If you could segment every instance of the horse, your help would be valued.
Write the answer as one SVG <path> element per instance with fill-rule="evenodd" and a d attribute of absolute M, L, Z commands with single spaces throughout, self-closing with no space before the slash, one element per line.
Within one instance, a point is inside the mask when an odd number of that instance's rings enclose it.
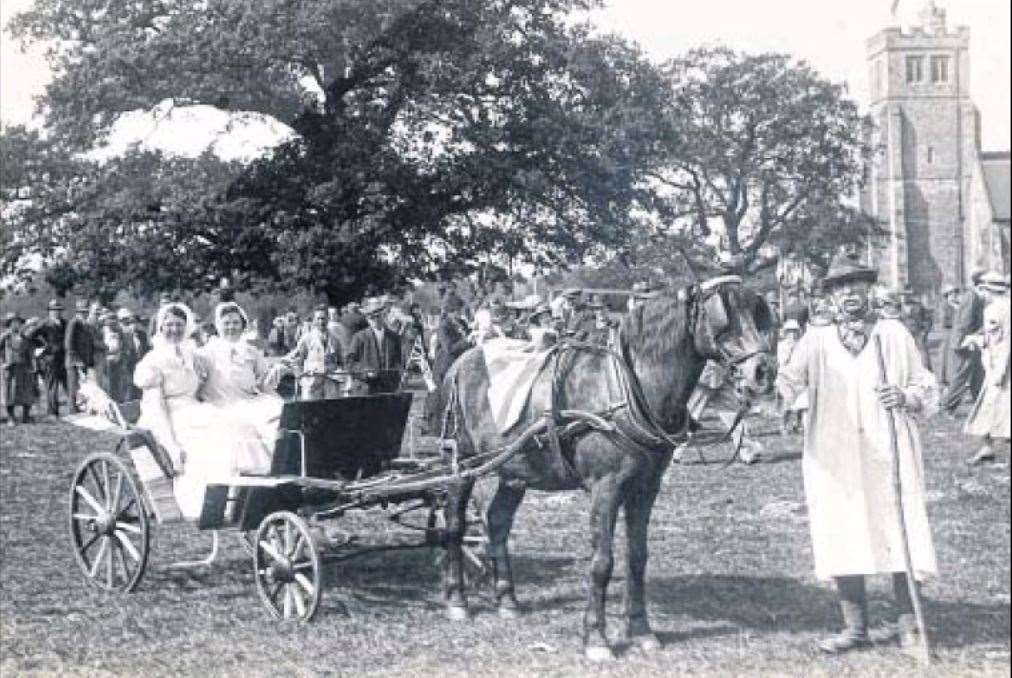
<path fill-rule="evenodd" d="M 605 629 L 605 596 L 613 568 L 613 538 L 619 507 L 624 508 L 628 545 L 624 611 L 627 639 L 648 651 L 661 647 L 649 624 L 644 599 L 648 522 L 663 476 L 672 459 L 673 447 L 690 424 L 686 403 L 708 358 L 730 366 L 743 387 L 752 392 L 771 391 L 775 365 L 764 336 L 773 319 L 762 297 L 743 286 L 740 276 L 725 275 L 648 299 L 631 311 L 620 324 L 618 347 L 614 350 L 588 344 L 560 345 L 534 383 L 520 421 L 505 434 L 498 431 L 488 402 L 489 377 L 480 347 L 465 352 L 446 375 L 443 386 L 447 394 L 444 437 L 460 459 L 517 444 L 515 431 L 543 422 L 545 433 L 520 443 L 520 451 L 498 469 L 498 485 L 486 511 L 489 556 L 496 603 L 500 618 L 519 617 L 507 544 L 514 517 L 527 489 L 561 491 L 582 488 L 591 496 L 590 526 L 593 555 L 589 573 L 589 596 L 583 622 L 584 655 L 595 662 L 614 658 Z M 447 487 L 446 556 L 442 583 L 449 618 L 458 620 L 468 618 L 461 547 L 466 524 L 466 510 L 474 480 L 462 480 Z"/>

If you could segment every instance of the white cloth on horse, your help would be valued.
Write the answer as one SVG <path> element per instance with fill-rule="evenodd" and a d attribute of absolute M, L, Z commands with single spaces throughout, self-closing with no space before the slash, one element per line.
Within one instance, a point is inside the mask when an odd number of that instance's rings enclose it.
<path fill-rule="evenodd" d="M 485 341 L 482 347 L 489 379 L 488 398 L 490 409 L 499 431 L 504 434 L 517 423 L 528 401 L 534 381 L 543 368 L 551 350 L 531 351 L 531 344 L 525 341 L 502 338 Z"/>
<path fill-rule="evenodd" d="M 207 377 L 201 389 L 201 397 L 206 401 L 225 410 L 231 415 L 254 427 L 266 450 L 273 451 L 275 443 L 284 400 L 272 391 L 276 384 L 276 371 L 271 370 L 262 352 L 254 346 L 241 339 L 233 342 L 221 337 L 215 337 L 199 352 L 206 358 L 208 365 Z M 265 473 L 270 470 L 270 456 L 260 460 L 255 469 L 248 470 Z"/>
<path fill-rule="evenodd" d="M 145 392 L 138 426 L 152 431 L 157 436 L 166 435 L 160 415 L 151 409 L 150 395 L 162 398 L 172 434 L 185 455 L 180 475 L 174 480 L 174 493 L 181 512 L 186 518 L 195 519 L 200 516 L 207 484 L 225 481 L 239 472 L 261 469 L 266 452 L 255 430 L 211 404 L 198 401 L 196 396 L 200 383 L 200 375 L 207 372 L 205 359 L 184 345 L 178 348 L 165 344 L 158 344 L 136 365 L 133 382 Z"/>
<path fill-rule="evenodd" d="M 901 321 L 879 319 L 861 352 L 855 355 L 843 346 L 836 325 L 809 327 L 789 361 L 779 372 L 777 386 L 785 401 L 790 401 L 807 387 L 811 403 L 804 436 L 803 477 L 808 504 L 816 574 L 820 580 L 841 576 L 901 572 L 905 570 L 900 525 L 891 478 L 892 455 L 888 414 L 880 402 L 875 388 L 879 385 L 875 337 L 881 338 L 888 382 L 902 388 L 907 397 L 920 403 L 919 418 L 928 418 L 937 409 L 938 391 L 934 376 L 925 368 L 914 340 Z M 920 578 L 938 572 L 926 507 L 920 435 L 912 414 L 905 410 L 895 410 L 904 514 L 914 570 Z"/>

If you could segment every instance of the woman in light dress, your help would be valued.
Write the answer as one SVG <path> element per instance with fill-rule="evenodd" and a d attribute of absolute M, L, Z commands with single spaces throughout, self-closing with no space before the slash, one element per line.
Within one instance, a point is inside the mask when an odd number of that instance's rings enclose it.
<path fill-rule="evenodd" d="M 208 374 L 201 391 L 201 397 L 208 402 L 226 410 L 228 414 L 254 427 L 261 442 L 267 450 L 273 451 L 284 400 L 276 394 L 280 371 L 270 367 L 262 351 L 246 339 L 245 333 L 249 325 L 248 317 L 240 306 L 233 302 L 222 302 L 215 307 L 214 322 L 218 333 L 198 352 L 207 360 Z"/>
<path fill-rule="evenodd" d="M 199 402 L 197 394 L 209 371 L 207 359 L 198 353 L 187 340 L 193 329 L 193 315 L 184 304 L 172 303 L 160 309 L 156 321 L 157 333 L 152 342 L 152 348 L 137 365 L 134 372 L 134 383 L 142 390 L 141 413 L 138 425 L 151 431 L 157 441 L 168 453 L 178 474 L 174 483 L 174 493 L 181 512 L 186 518 L 196 519 L 200 517 L 207 485 L 218 482 L 223 483 L 238 473 L 264 473 L 269 467 L 269 455 L 255 429 L 209 403 Z"/>

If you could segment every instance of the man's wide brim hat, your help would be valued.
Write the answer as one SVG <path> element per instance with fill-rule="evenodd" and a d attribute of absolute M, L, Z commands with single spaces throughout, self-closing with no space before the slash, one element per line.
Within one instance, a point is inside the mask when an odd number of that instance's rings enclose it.
<path fill-rule="evenodd" d="M 382 301 L 374 299 L 366 302 L 361 308 L 362 313 L 367 316 L 373 316 L 381 313 L 385 310 L 386 306 Z"/>
<path fill-rule="evenodd" d="M 801 327 L 798 321 L 793 318 L 789 318 L 791 319 L 786 320 L 781 330 L 785 332 L 790 331 L 794 331 L 801 332 Z"/>
<path fill-rule="evenodd" d="M 960 291 L 955 285 L 947 284 L 942 287 L 939 294 L 943 297 L 948 295 Z"/>
<path fill-rule="evenodd" d="M 978 284 L 982 287 L 991 291 L 998 292 L 1007 292 L 1009 289 L 1009 284 L 1005 276 L 997 272 L 990 271 L 981 276 Z"/>
<path fill-rule="evenodd" d="M 876 270 L 861 263 L 857 256 L 844 252 L 835 256 L 830 265 L 829 270 L 823 280 L 823 285 L 833 285 L 845 282 L 861 281 L 873 283 L 877 280 L 878 275 Z"/>
<path fill-rule="evenodd" d="M 52 310 L 61 311 L 65 309 L 63 305 L 58 299 L 54 299 L 49 302 L 48 306 L 48 310 Z"/>
<path fill-rule="evenodd" d="M 563 296 L 568 297 L 573 297 L 580 296 L 583 291 L 579 288 L 568 288 L 563 292 Z"/>
<path fill-rule="evenodd" d="M 15 312 L 9 312 L 4 315 L 3 323 L 4 321 L 4 326 L 10 326 L 13 322 L 22 320 L 21 316 Z"/>
<path fill-rule="evenodd" d="M 78 311 L 82 311 L 87 312 L 89 309 L 89 305 L 87 301 L 88 300 L 80 299 L 76 301 L 75 308 Z"/>

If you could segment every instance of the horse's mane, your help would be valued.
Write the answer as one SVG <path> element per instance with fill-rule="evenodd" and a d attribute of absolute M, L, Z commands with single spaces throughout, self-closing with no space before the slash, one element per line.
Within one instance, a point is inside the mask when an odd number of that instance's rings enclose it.
<path fill-rule="evenodd" d="M 620 327 L 621 351 L 627 361 L 635 355 L 638 362 L 663 362 L 687 338 L 690 331 L 689 324 L 689 294 L 687 289 L 674 294 L 670 293 L 647 299 L 637 305 L 622 319 Z"/>

